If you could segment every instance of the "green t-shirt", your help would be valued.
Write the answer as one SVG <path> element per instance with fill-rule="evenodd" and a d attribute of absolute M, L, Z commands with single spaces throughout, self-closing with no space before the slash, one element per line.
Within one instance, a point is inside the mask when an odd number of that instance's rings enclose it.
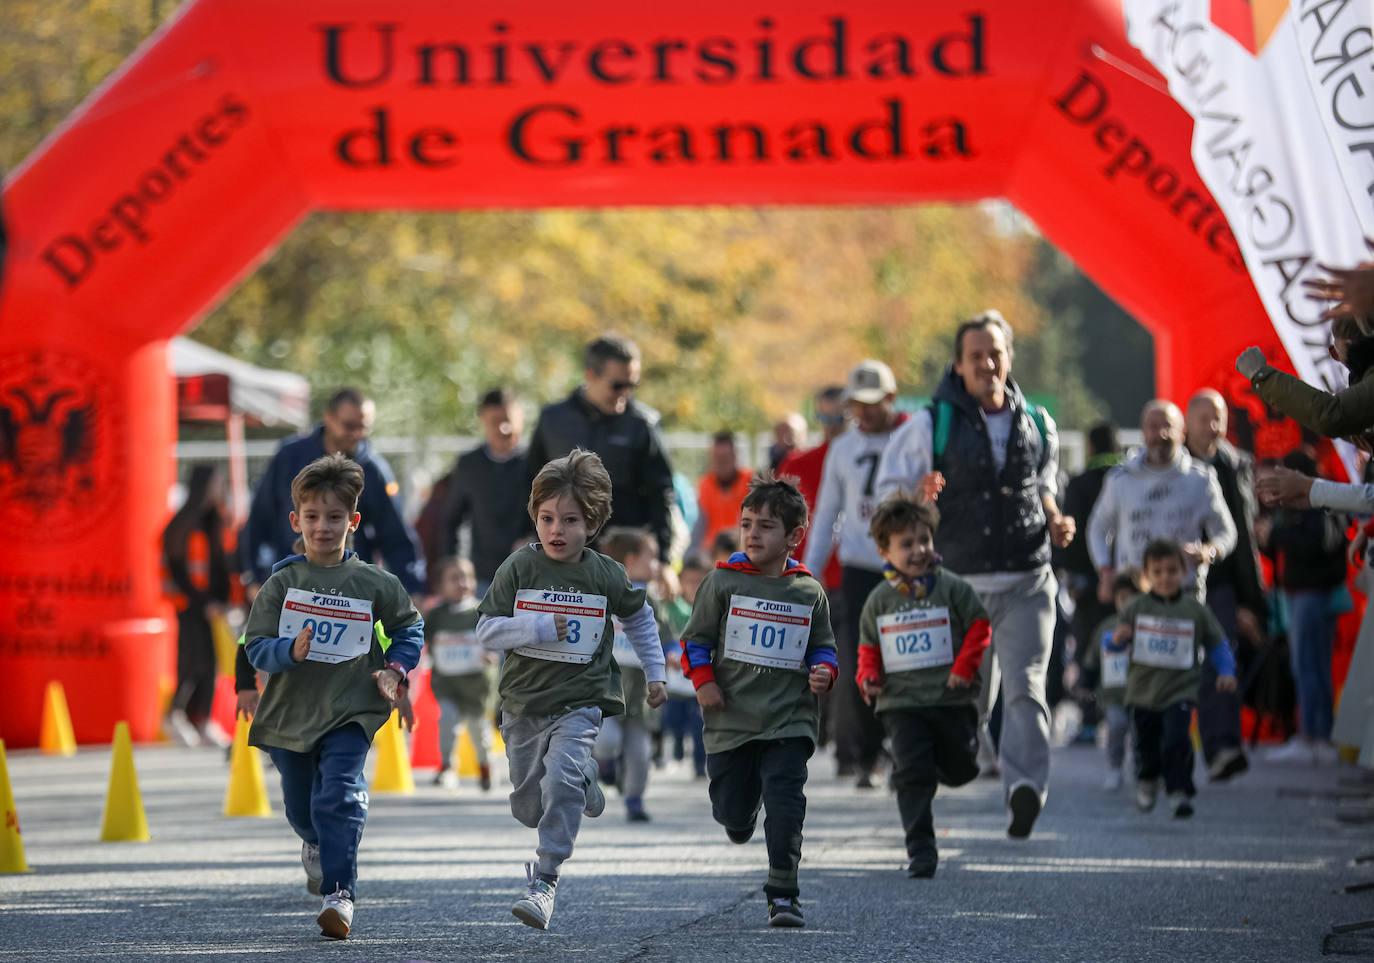
<path fill-rule="evenodd" d="M 1208 649 L 1224 640 L 1224 632 L 1213 614 L 1191 594 L 1185 592 L 1175 599 L 1168 600 L 1146 593 L 1133 600 L 1120 614 L 1117 621 L 1131 626 L 1135 635 L 1128 644 L 1131 655 L 1125 698 L 1126 705 L 1159 711 L 1183 701 L 1195 701 L 1202 674 L 1201 664 Z"/>
<path fill-rule="evenodd" d="M 822 585 L 808 574 L 772 577 L 719 568 L 707 574 L 697 594 L 690 621 L 681 636 L 684 644 L 701 643 L 711 647 L 714 676 L 723 693 L 724 707 L 703 710 L 704 743 L 707 753 L 721 753 L 755 740 L 771 740 L 800 736 L 818 741 L 818 698 L 809 688 L 806 658 L 819 649 L 835 650 L 827 599 Z M 796 669 L 747 662 L 727 655 L 727 650 L 765 659 L 786 656 L 800 665 Z M 809 620 L 809 631 L 804 651 L 794 641 L 800 639 L 803 620 Z"/>
<path fill-rule="evenodd" d="M 885 580 L 871 591 L 860 614 L 860 645 L 882 649 L 881 638 L 887 636 L 891 651 L 899 658 L 913 660 L 913 667 L 895 671 L 884 657 L 883 691 L 875 703 L 875 712 L 932 706 L 975 704 L 979 690 L 979 679 L 967 688 L 949 688 L 946 683 L 969 630 L 975 621 L 989 619 L 973 588 L 960 577 L 942 569 L 937 574 L 933 590 L 922 600 L 907 596 Z M 917 613 L 900 619 L 887 619 L 906 613 Z M 910 647 L 913 651 L 908 654 L 898 651 Z M 881 632 L 878 620 L 885 619 Z M 946 639 L 949 644 L 947 653 L 943 646 Z"/>
<path fill-rule="evenodd" d="M 480 615 L 474 599 L 460 603 L 442 602 L 425 613 L 425 638 L 431 664 L 430 686 L 437 699 L 457 703 L 460 713 L 479 713 L 488 710 L 495 692 L 497 669 L 491 656 L 477 644 L 475 631 Z"/>
<path fill-rule="evenodd" d="M 304 661 L 285 671 L 270 674 L 250 729 L 249 743 L 256 746 L 271 746 L 307 753 L 323 735 L 351 723 L 359 723 L 371 739 L 393 710 L 381 694 L 371 673 L 384 667 L 385 655 L 374 629 L 379 622 L 391 635 L 421 619 L 397 577 L 351 556 L 335 566 L 319 566 L 302 559 L 278 570 L 264 583 L 253 604 L 245 630 L 245 639 L 281 637 L 280 625 L 289 590 L 295 589 L 312 594 L 370 601 L 372 624 L 367 625 L 368 649 L 361 654 L 342 662 Z M 315 638 L 323 636 L 317 628 Z"/>
<path fill-rule="evenodd" d="M 577 561 L 561 562 L 548 558 L 538 545 L 529 545 L 510 555 L 495 573 L 490 587 L 479 607 L 480 614 L 497 617 L 515 616 L 518 593 L 537 593 L 547 600 L 544 610 L 557 610 L 565 594 L 605 596 L 604 616 L 595 627 L 582 620 L 575 633 L 578 639 L 599 630 L 599 639 L 588 663 L 553 661 L 512 650 L 507 652 L 500 679 L 499 690 L 503 711 L 526 716 L 552 715 L 579 708 L 599 706 L 607 717 L 624 713 L 620 670 L 612 655 L 614 634 L 611 619 L 612 615 L 628 618 L 644 608 L 646 592 L 631 585 L 623 566 L 606 556 L 586 548 Z M 577 641 L 570 630 L 569 642 Z M 536 639 L 531 627 L 531 642 Z"/>

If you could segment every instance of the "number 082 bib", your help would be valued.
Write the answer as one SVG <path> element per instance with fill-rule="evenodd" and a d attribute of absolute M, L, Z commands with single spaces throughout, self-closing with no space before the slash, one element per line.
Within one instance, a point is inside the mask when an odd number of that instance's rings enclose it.
<path fill-rule="evenodd" d="M 809 604 L 781 602 L 732 594 L 725 626 L 725 658 L 766 667 L 800 670 L 808 644 L 813 610 Z"/>
<path fill-rule="evenodd" d="M 531 589 L 517 591 L 513 612 L 516 618 L 532 618 L 544 614 L 564 615 L 567 619 L 567 632 L 565 640 L 546 643 L 533 643 L 513 649 L 519 654 L 536 659 L 581 664 L 590 663 L 598 648 L 605 629 L 607 602 L 607 596 L 581 593 Z"/>
<path fill-rule="evenodd" d="M 877 622 L 884 669 L 888 672 L 897 672 L 951 665 L 954 661 L 949 613 L 946 607 L 911 610 L 879 616 Z"/>
<path fill-rule="evenodd" d="M 1139 615 L 1136 620 L 1131 660 L 1136 663 L 1162 668 L 1189 669 L 1194 666 L 1194 624 L 1189 620 L 1155 616 Z"/>
<path fill-rule="evenodd" d="M 366 600 L 318 593 L 291 587 L 287 591 L 279 622 L 278 635 L 293 640 L 303 628 L 310 628 L 312 632 L 307 661 L 335 664 L 350 660 L 369 652 L 374 633 L 371 600 Z"/>

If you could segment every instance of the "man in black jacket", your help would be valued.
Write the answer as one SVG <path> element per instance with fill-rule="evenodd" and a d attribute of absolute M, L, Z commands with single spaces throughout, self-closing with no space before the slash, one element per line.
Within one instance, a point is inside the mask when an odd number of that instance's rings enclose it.
<path fill-rule="evenodd" d="M 659 431 L 660 417 L 655 410 L 631 398 L 640 380 L 640 356 L 638 347 L 628 338 L 607 334 L 591 342 L 584 351 L 584 381 L 566 400 L 548 405 L 542 410 L 531 441 L 528 466 L 531 479 L 548 461 L 565 455 L 576 446 L 594 452 L 601 458 L 612 481 L 612 517 L 616 525 L 646 528 L 656 537 L 661 561 L 668 562 L 672 539 L 673 474 Z"/>

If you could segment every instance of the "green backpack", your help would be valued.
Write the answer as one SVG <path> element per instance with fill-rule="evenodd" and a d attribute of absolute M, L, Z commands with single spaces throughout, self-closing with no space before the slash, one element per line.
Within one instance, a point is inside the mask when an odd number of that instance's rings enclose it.
<path fill-rule="evenodd" d="M 953 407 L 949 402 L 936 399 L 930 407 L 933 429 L 933 470 L 939 470 L 944 452 L 947 446 L 953 413 Z M 1043 407 L 1027 402 L 1027 412 L 1037 428 L 1042 444 L 1041 467 L 1048 452 L 1047 440 L 1046 414 Z"/>

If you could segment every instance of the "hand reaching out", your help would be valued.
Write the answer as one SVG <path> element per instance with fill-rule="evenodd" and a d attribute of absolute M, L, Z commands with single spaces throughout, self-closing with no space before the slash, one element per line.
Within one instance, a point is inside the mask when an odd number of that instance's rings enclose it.
<path fill-rule="evenodd" d="M 708 682 L 696 689 L 697 700 L 701 709 L 716 709 L 724 706 L 723 694 L 718 684 L 714 682 Z"/>
<path fill-rule="evenodd" d="M 1321 301 L 1335 301 L 1320 314 L 1321 321 L 1347 317 L 1365 318 L 1374 313 L 1374 261 L 1364 261 L 1351 268 L 1340 268 L 1321 264 L 1317 265 L 1331 277 L 1308 279 L 1302 282 L 1308 298 Z M 1374 251 L 1374 239 L 1366 238 L 1366 245 Z"/>

